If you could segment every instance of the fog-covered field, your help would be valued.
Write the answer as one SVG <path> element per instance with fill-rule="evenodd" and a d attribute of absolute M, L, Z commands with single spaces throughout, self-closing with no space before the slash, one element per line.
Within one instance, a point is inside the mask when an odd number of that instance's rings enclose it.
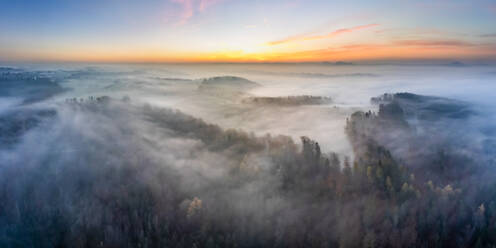
<path fill-rule="evenodd" d="M 155 106 L 174 108 L 225 128 L 238 128 L 261 135 L 268 133 L 288 135 L 297 138 L 303 135 L 319 138 L 319 142 L 325 145 L 327 150 L 347 151 L 350 147 L 342 147 L 347 142 L 342 131 L 346 117 L 357 110 L 374 110 L 378 107 L 370 105 L 370 98 L 385 93 L 408 92 L 446 97 L 478 103 L 490 110 L 495 101 L 492 92 L 496 71 L 493 66 L 466 66 L 434 65 L 426 66 L 378 65 L 360 66 L 305 64 L 253 64 L 175 65 L 171 64 L 131 65 L 76 65 L 22 65 L 14 68 L 24 68 L 57 81 L 66 91 L 45 100 L 51 103 L 61 102 L 69 98 L 86 98 L 90 96 L 108 96 L 120 99 L 127 96 L 137 103 L 148 103 Z M 232 96 L 198 92 L 199 85 L 203 79 L 224 76 L 235 76 L 256 82 L 259 87 L 238 90 L 244 95 Z M 251 97 L 281 97 L 302 95 L 329 97 L 334 102 L 315 106 L 293 106 L 293 108 L 272 108 L 275 106 L 248 106 L 241 100 Z M 2 106 L 9 106 L 9 102 L 16 102 L 16 97 L 2 99 Z"/>
<path fill-rule="evenodd" d="M 21 64 L 0 66 L 0 247 L 384 247 L 489 247 L 496 244 L 496 189 L 495 179 L 496 131 L 495 114 L 496 67 L 488 65 L 441 64 L 437 65 L 340 65 L 325 63 L 302 64 Z"/>

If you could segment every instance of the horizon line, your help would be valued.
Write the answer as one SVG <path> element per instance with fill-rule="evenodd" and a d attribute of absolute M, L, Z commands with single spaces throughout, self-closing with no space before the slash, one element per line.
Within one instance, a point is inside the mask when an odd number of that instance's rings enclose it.
<path fill-rule="evenodd" d="M 231 65 L 240 64 L 317 64 L 333 66 L 373 65 L 388 64 L 412 64 L 453 65 L 489 65 L 496 64 L 496 59 L 391 59 L 375 60 L 369 59 L 371 60 L 338 60 L 334 61 L 330 60 L 318 61 L 135 61 L 127 60 L 117 61 L 77 60 L 3 60 L 5 61 L 0 60 L 0 66 L 3 64 L 56 64 L 66 63 L 75 64 L 180 64 L 233 64 Z"/>

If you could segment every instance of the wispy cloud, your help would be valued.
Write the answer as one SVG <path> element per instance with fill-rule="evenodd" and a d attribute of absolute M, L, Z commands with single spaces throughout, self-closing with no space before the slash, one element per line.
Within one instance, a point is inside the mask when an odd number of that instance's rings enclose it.
<path fill-rule="evenodd" d="M 224 0 L 200 0 L 199 7 L 200 8 L 198 8 L 200 12 L 204 11 L 205 10 L 209 7 L 213 5 L 217 4 L 223 1 Z"/>
<path fill-rule="evenodd" d="M 356 43 L 330 46 L 325 48 L 295 51 L 272 51 L 268 53 L 239 53 L 234 57 L 220 54 L 212 60 L 223 61 L 231 61 L 234 59 L 237 61 L 271 61 L 278 62 L 282 61 L 289 62 L 318 61 L 350 61 L 359 60 L 363 61 L 370 60 L 397 60 L 438 59 L 451 60 L 463 58 L 464 59 L 489 59 L 494 60 L 496 57 L 496 44 L 490 43 L 473 43 L 464 40 L 450 39 L 432 39 L 389 40 L 389 41 L 366 43 Z"/>
<path fill-rule="evenodd" d="M 496 4 L 492 5 L 491 5 L 488 7 L 491 12 L 496 13 Z"/>
<path fill-rule="evenodd" d="M 179 18 L 178 24 L 184 24 L 188 22 L 188 20 L 192 18 L 195 14 L 199 12 L 203 12 L 210 7 L 223 1 L 225 0 L 169 0 L 173 3 L 175 3 L 181 5 L 182 10 L 178 15 L 177 13 L 178 20 Z"/>
<path fill-rule="evenodd" d="M 413 28 L 385 28 L 374 31 L 377 34 L 385 34 L 392 35 L 390 34 L 401 35 L 419 35 L 417 36 L 424 35 L 437 35 L 441 36 L 446 35 L 453 34 L 446 31 L 433 28 L 417 27 Z"/>
<path fill-rule="evenodd" d="M 457 40 L 401 40 L 393 42 L 395 45 L 406 46 L 410 46 L 429 47 L 467 47 L 474 46 L 474 44 L 468 42 Z"/>
<path fill-rule="evenodd" d="M 486 38 L 496 38 L 496 33 L 486 33 L 488 34 L 483 34 L 479 35 L 479 37 Z"/>
<path fill-rule="evenodd" d="M 332 38 L 343 34 L 350 33 L 361 30 L 371 28 L 378 26 L 380 25 L 378 24 L 368 24 L 366 25 L 362 25 L 349 28 L 346 28 L 338 29 L 334 31 L 324 35 L 316 35 L 302 34 L 294 36 L 279 40 L 269 42 L 268 45 L 278 45 L 291 42 L 300 41 L 305 41 L 323 39 Z"/>
<path fill-rule="evenodd" d="M 187 22 L 193 15 L 194 10 L 193 7 L 193 0 L 172 0 L 172 2 L 182 5 L 182 11 L 179 15 L 179 24 L 183 24 Z"/>

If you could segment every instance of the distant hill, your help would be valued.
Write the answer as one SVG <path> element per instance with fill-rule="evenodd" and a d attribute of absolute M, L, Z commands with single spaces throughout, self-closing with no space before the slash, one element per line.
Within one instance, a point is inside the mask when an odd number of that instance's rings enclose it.
<path fill-rule="evenodd" d="M 446 64 L 446 66 L 459 67 L 463 67 L 467 66 L 467 65 L 459 61 L 453 61 L 453 62 Z"/>
<path fill-rule="evenodd" d="M 342 61 L 338 61 L 334 63 L 336 64 L 334 65 L 353 65 L 353 63 L 349 62 Z"/>
<path fill-rule="evenodd" d="M 0 97 L 22 97 L 24 103 L 31 103 L 41 101 L 63 92 L 64 90 L 54 79 L 46 77 L 37 72 L 25 72 L 10 68 L 0 68 Z"/>
<path fill-rule="evenodd" d="M 384 94 L 378 97 L 372 97 L 371 103 L 383 106 L 387 105 L 392 106 L 398 105 L 402 109 L 402 113 L 408 118 L 414 117 L 418 119 L 429 120 L 433 120 L 442 118 L 459 119 L 463 119 L 475 114 L 470 105 L 464 102 L 446 98 L 429 96 L 418 95 L 410 93 L 398 93 L 394 94 Z M 382 108 L 380 109 L 387 110 L 386 108 Z"/>
<path fill-rule="evenodd" d="M 353 65 L 353 63 L 352 62 L 340 61 L 332 62 L 324 61 L 326 62 L 322 62 L 322 64 L 331 65 Z"/>
<path fill-rule="evenodd" d="M 242 100 L 243 103 L 251 104 L 264 105 L 287 106 L 311 105 L 329 104 L 333 102 L 330 97 L 315 96 L 307 95 L 299 95 L 301 96 L 296 96 L 274 97 L 250 97 Z"/>
<path fill-rule="evenodd" d="M 218 76 L 220 77 L 215 77 L 203 79 L 202 80 L 198 88 L 200 90 L 217 90 L 238 91 L 243 91 L 251 89 L 260 86 L 259 84 L 241 77 L 229 76 Z"/>
<path fill-rule="evenodd" d="M 0 72 L 17 72 L 21 71 L 20 69 L 9 67 L 0 67 Z"/>

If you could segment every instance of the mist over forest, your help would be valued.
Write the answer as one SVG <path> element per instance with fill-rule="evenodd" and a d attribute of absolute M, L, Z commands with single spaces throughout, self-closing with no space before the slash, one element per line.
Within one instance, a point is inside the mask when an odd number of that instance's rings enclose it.
<path fill-rule="evenodd" d="M 358 65 L 341 62 L 345 64 L 201 64 L 83 65 L 79 64 L 9 65 L 0 68 L 0 247 L 496 247 L 496 133 L 494 87 L 496 76 L 493 66 L 409 65 Z"/>

